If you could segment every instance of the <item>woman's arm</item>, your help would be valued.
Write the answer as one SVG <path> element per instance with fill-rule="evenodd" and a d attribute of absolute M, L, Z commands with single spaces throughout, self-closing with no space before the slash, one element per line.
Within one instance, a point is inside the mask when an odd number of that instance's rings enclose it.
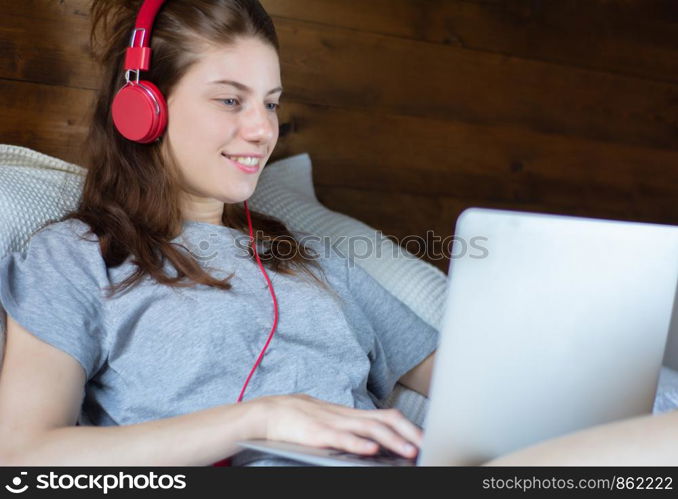
<path fill-rule="evenodd" d="M 546 441 L 487 462 L 486 466 L 678 466 L 678 410 L 660 415 L 649 415 L 598 426 Z"/>
<path fill-rule="evenodd" d="M 257 424 L 263 427 L 263 415 L 253 405 L 243 403 L 236 405 L 220 406 L 186 415 L 125 426 L 96 427 L 92 426 L 76 426 L 57 428 L 35 433 L 15 453 L 3 457 L 3 465 L 9 466 L 203 466 L 212 464 L 234 454 L 240 450 L 234 443 L 239 440 L 253 438 L 261 433 L 256 431 Z"/>
<path fill-rule="evenodd" d="M 430 387 L 433 366 L 435 361 L 435 351 L 423 361 L 400 378 L 398 382 L 428 398 Z"/>
<path fill-rule="evenodd" d="M 75 426 L 81 406 L 86 378 L 84 368 L 71 356 L 36 337 L 8 316 L 5 354 L 0 377 L 0 465 L 119 465 L 200 465 L 214 463 L 237 452 L 234 441 L 243 438 L 250 438 L 262 434 L 264 426 L 264 414 L 250 403 L 238 405 L 224 405 L 191 414 L 126 426 L 93 427 L 87 426 Z"/>
<path fill-rule="evenodd" d="M 266 396 L 236 404 L 222 405 L 188 414 L 129 425 L 104 427 L 74 426 L 80 411 L 86 378 L 84 368 L 70 355 L 37 338 L 8 316 L 7 341 L 0 379 L 0 465 L 27 466 L 51 465 L 112 466 L 174 466 L 209 465 L 239 452 L 237 440 L 266 438 L 321 447 L 328 446 L 354 452 L 370 453 L 377 450 L 375 442 L 411 458 L 416 449 L 403 451 L 403 446 L 408 443 L 420 446 L 422 437 L 421 431 L 396 410 L 361 410 L 333 404 L 304 395 Z"/>

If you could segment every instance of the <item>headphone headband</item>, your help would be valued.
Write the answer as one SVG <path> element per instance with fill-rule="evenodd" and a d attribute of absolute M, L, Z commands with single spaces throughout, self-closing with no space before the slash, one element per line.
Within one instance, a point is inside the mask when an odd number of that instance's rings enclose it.
<path fill-rule="evenodd" d="M 151 53 L 150 42 L 152 27 L 156 16 L 160 8 L 166 0 L 144 0 L 144 1 L 137 15 L 135 26 L 130 39 L 130 47 L 127 48 L 125 60 L 125 69 L 129 71 L 138 71 L 142 70 L 147 71 L 150 65 Z M 139 46 L 135 46 L 138 32 L 141 32 L 141 41 Z"/>

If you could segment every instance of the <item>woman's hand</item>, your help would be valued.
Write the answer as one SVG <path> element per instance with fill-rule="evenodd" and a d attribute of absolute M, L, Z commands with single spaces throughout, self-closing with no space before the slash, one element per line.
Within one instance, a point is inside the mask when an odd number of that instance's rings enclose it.
<path fill-rule="evenodd" d="M 360 410 L 326 402 L 303 394 L 264 397 L 250 401 L 264 404 L 265 419 L 264 438 L 318 447 L 331 447 L 354 453 L 369 454 L 376 452 L 380 445 L 408 458 L 415 457 L 422 442 L 422 431 L 395 409 Z"/>

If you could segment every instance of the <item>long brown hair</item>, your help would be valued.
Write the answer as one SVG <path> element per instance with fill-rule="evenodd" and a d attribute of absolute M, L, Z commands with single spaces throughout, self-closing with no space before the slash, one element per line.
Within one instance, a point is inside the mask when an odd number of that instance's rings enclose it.
<path fill-rule="evenodd" d="M 118 267 L 132 255 L 137 268 L 127 279 L 109 288 L 109 297 L 132 286 L 147 274 L 165 286 L 188 287 L 197 283 L 229 290 L 232 275 L 222 280 L 216 279 L 203 270 L 196 260 L 180 249 L 185 247 L 171 241 L 181 233 L 183 220 L 180 208 L 180 184 L 175 163 L 162 152 L 161 143 L 141 144 L 128 141 L 114 129 L 111 112 L 112 100 L 124 81 L 124 57 L 142 0 L 92 0 L 90 42 L 94 59 L 102 66 L 102 78 L 91 114 L 91 122 L 84 153 L 88 168 L 81 199 L 75 210 L 63 216 L 61 220 L 78 219 L 89 225 L 91 232 L 98 236 L 102 255 L 107 267 Z M 253 37 L 271 45 L 279 53 L 278 38 L 272 21 L 258 0 L 168 0 L 159 11 L 153 26 L 151 45 L 153 56 L 150 69 L 141 78 L 155 83 L 166 98 L 196 60 L 204 45 L 227 46 L 242 38 Z M 330 292 L 329 287 L 311 271 L 310 266 L 323 271 L 313 255 L 298 241 L 280 220 L 250 210 L 256 242 L 266 242 L 266 250 L 261 255 L 262 263 L 271 270 L 290 275 L 296 275 L 295 269 L 301 270 Z M 221 223 L 250 235 L 246 214 L 240 204 L 225 204 Z M 177 271 L 176 277 L 167 276 L 162 269 L 167 259 Z M 248 254 L 254 259 L 251 247 Z"/>

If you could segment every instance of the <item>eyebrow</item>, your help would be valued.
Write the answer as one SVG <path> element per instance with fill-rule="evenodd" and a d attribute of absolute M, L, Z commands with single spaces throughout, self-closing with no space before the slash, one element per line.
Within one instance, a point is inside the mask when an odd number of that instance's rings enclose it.
<path fill-rule="evenodd" d="M 245 85 L 236 81 L 228 80 L 219 80 L 217 81 L 210 82 L 210 84 L 229 85 L 233 86 L 247 93 L 251 93 L 252 89 Z M 282 92 L 284 88 L 280 87 L 271 90 L 265 95 L 269 95 L 279 91 Z"/>

